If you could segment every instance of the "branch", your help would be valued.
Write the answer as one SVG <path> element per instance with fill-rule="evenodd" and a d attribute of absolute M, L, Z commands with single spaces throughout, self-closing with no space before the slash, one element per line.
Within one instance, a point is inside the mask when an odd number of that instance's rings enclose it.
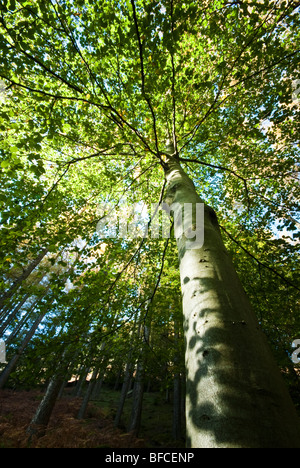
<path fill-rule="evenodd" d="M 12 48 L 18 52 L 20 52 L 35 63 L 41 67 L 41 68 L 52 76 L 68 86 L 70 89 L 84 95 L 84 91 L 77 86 L 73 84 L 68 82 L 67 80 L 47 66 L 38 58 L 32 55 L 26 51 L 18 44 L 18 46 L 17 47 L 16 41 L 13 37 L 11 33 L 11 29 L 8 28 L 3 18 L 1 18 L 0 21 L 6 31 L 10 37 L 14 42 L 13 44 L 8 42 Z"/>
<path fill-rule="evenodd" d="M 147 309 L 144 318 L 144 338 L 146 344 L 147 342 L 148 346 L 150 346 L 149 341 L 148 341 L 146 336 L 145 335 L 145 330 L 146 320 L 149 312 L 150 306 L 152 303 L 159 286 L 163 272 L 164 268 L 165 259 L 170 239 L 171 238 L 167 238 L 164 249 L 162 255 L 161 267 L 159 273 L 153 292 L 150 297 L 147 301 Z M 173 228 L 174 224 L 174 219 L 172 222 L 171 229 Z"/>
<path fill-rule="evenodd" d="M 232 241 L 236 244 L 248 255 L 257 262 L 257 264 L 267 269 L 280 278 L 287 284 L 292 287 L 299 291 L 300 291 L 300 288 L 296 286 L 287 279 L 281 274 L 279 273 L 273 268 L 266 264 L 262 262 L 258 259 L 251 253 L 245 248 L 235 239 L 233 237 L 224 227 L 220 225 L 220 227 Z"/>
<path fill-rule="evenodd" d="M 250 201 L 249 192 L 246 179 L 238 174 L 233 170 L 223 166 L 216 165 L 195 159 L 193 159 L 179 158 L 179 161 L 185 162 L 189 163 L 190 162 L 199 164 L 216 169 L 222 170 L 228 172 L 243 181 L 244 186 L 246 194 L 248 207 L 248 213 L 250 210 L 250 206 L 251 202 Z"/>
<path fill-rule="evenodd" d="M 153 128 L 155 139 L 155 144 L 157 153 L 156 155 L 160 160 L 163 166 L 163 162 L 159 151 L 158 144 L 158 138 L 156 128 L 156 119 L 154 111 L 150 99 L 147 95 L 145 89 L 145 74 L 144 70 L 143 49 L 138 24 L 136 12 L 135 4 L 134 0 L 131 0 L 132 7 L 133 11 L 133 15 L 136 32 L 138 43 L 139 48 L 139 52 L 141 71 L 142 93 L 147 103 L 149 108 L 152 115 L 153 123 Z"/>
<path fill-rule="evenodd" d="M 172 94 L 173 114 L 173 126 L 172 130 L 173 134 L 173 140 L 174 148 L 177 155 L 177 148 L 176 127 L 176 110 L 175 89 L 175 64 L 173 50 L 172 50 L 171 54 L 172 74 Z M 171 0 L 171 13 L 170 11 L 171 19 L 171 24 L 172 38 L 173 36 L 174 31 L 173 12 L 173 0 Z"/>
<path fill-rule="evenodd" d="M 61 181 L 68 171 L 70 167 L 70 163 L 68 163 L 67 167 L 60 177 L 59 178 L 53 185 L 49 192 L 46 195 L 41 201 L 41 209 L 44 204 L 46 200 L 54 190 L 55 190 L 59 183 Z"/>
<path fill-rule="evenodd" d="M 32 88 L 31 86 L 23 84 L 19 82 L 17 82 L 6 76 L 1 73 L 0 72 L 0 77 L 10 82 L 12 86 L 16 86 L 25 89 L 34 93 L 42 94 L 46 97 L 48 97 L 56 99 L 67 100 L 83 102 L 97 107 L 103 110 L 108 110 L 112 109 L 108 106 L 102 105 L 103 104 L 96 103 L 87 99 L 73 96 L 66 96 L 54 94 L 47 92 L 43 90 Z M 111 118 L 107 115 L 106 116 L 107 118 Z"/>

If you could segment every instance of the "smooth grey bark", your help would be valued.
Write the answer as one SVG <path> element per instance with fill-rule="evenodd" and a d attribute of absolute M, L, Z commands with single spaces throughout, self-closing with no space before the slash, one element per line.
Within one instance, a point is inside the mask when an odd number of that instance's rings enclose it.
<path fill-rule="evenodd" d="M 186 237 L 195 227 L 194 215 L 190 220 L 188 234 L 186 230 L 177 240 L 183 301 L 183 314 L 185 339 L 187 447 L 196 448 L 232 447 L 239 448 L 300 448 L 300 432 L 298 416 L 271 352 L 265 336 L 260 327 L 222 240 L 216 214 L 210 207 L 205 206 L 204 215 L 204 244 L 200 247 L 191 248 L 191 240 Z M 183 171 L 178 160 L 170 154 L 176 152 L 168 147 L 169 158 L 166 163 L 165 171 L 167 184 L 165 202 L 175 206 L 174 215 L 175 221 L 184 203 L 204 203 L 197 194 L 193 182 Z"/>

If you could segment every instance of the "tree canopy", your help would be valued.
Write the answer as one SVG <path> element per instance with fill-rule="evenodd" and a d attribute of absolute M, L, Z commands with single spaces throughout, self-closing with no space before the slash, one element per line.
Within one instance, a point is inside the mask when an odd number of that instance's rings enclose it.
<path fill-rule="evenodd" d="M 9 341 L 8 356 L 13 355 L 36 319 L 43 316 L 13 376 L 22 382 L 44 379 L 54 371 L 53 352 L 63 355 L 65 349 L 71 349 L 73 357 L 71 372 L 84 362 L 91 366 L 99 355 L 102 342 L 119 370 L 136 339 L 134 350 L 138 357 L 146 326 L 152 328 L 147 344 L 149 375 L 162 381 L 166 364 L 170 365 L 170 375 L 185 370 L 180 351 L 182 346 L 180 282 L 174 239 L 105 237 L 97 231 L 97 224 L 109 206 L 121 213 L 124 199 L 129 206 L 139 203 L 154 204 L 163 201 L 166 140 L 173 140 L 183 167 L 192 179 L 201 198 L 216 210 L 225 242 L 263 328 L 282 367 L 288 366 L 292 340 L 300 336 L 298 255 L 299 251 L 299 98 L 299 2 L 285 0 L 236 1 L 216 0 L 201 1 L 156 0 L 0 0 L 0 72 L 2 98 L 0 106 L 1 204 L 1 268 L 2 320 L 10 313 L 12 318 L 2 332 Z M 26 277 L 26 271 L 43 251 L 43 257 Z"/>

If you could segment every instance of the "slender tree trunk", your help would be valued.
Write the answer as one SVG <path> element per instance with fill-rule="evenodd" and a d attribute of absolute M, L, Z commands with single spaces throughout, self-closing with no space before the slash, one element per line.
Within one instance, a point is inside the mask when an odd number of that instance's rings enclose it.
<path fill-rule="evenodd" d="M 101 376 L 99 375 L 96 382 L 93 392 L 92 397 L 92 399 L 98 399 L 101 392 L 102 387 L 104 382 L 104 375 Z"/>
<path fill-rule="evenodd" d="M 204 244 L 197 246 L 188 239 L 196 224 L 195 215 L 190 219 L 189 226 L 177 240 L 183 301 L 184 328 L 186 352 L 186 398 L 187 446 L 197 448 L 212 447 L 248 447 L 263 448 L 300 447 L 299 419 L 267 343 L 222 241 L 216 213 L 209 207 L 205 205 L 204 216 Z M 166 165 L 166 203 L 175 205 L 174 212 L 175 224 L 184 203 L 202 203 L 192 182 L 182 169 L 178 161 L 170 156 Z M 169 154 L 175 152 L 168 147 Z"/>
<path fill-rule="evenodd" d="M 139 433 L 140 429 L 142 409 L 144 389 L 144 364 L 141 358 L 137 365 L 136 376 L 134 386 L 133 394 L 131 415 L 129 424 L 128 428 L 128 432 L 133 433 L 137 438 Z"/>
<path fill-rule="evenodd" d="M 174 440 L 178 440 L 180 439 L 182 434 L 181 431 L 181 382 L 180 375 L 181 374 L 177 373 L 174 375 L 173 390 L 173 436 Z"/>
<path fill-rule="evenodd" d="M 21 301 L 19 300 L 16 301 L 6 305 L 2 308 L 0 315 L 0 322 L 2 323 L 5 319 L 13 314 L 17 313 L 21 308 L 30 296 L 30 294 L 28 294 L 24 296 Z"/>
<path fill-rule="evenodd" d="M 33 312 L 42 299 L 46 296 L 48 291 L 49 291 L 50 287 L 49 286 L 46 290 L 45 294 L 37 298 L 25 315 L 20 321 L 13 331 L 10 335 L 8 341 L 7 339 L 7 343 L 11 342 L 13 339 L 18 333 L 25 323 L 26 323 L 30 316 Z M 0 334 L 8 327 L 17 314 L 24 303 L 27 299 L 28 295 L 23 303 L 23 300 L 22 302 L 13 313 L 13 314 L 12 318 L 11 315 L 8 320 L 4 323 L 0 330 Z"/>
<path fill-rule="evenodd" d="M 38 408 L 35 415 L 32 420 L 26 431 L 30 437 L 35 436 L 40 437 L 44 436 L 52 413 L 60 391 L 63 382 L 65 378 L 64 372 L 59 372 L 53 376 L 48 385 L 45 395 Z"/>
<path fill-rule="evenodd" d="M 119 426 L 121 419 L 127 394 L 129 390 L 129 387 L 132 376 L 132 369 L 133 367 L 131 358 L 132 352 L 130 352 L 130 353 L 127 364 L 126 365 L 124 379 L 122 387 L 121 394 L 118 407 L 116 416 L 114 422 L 114 426 L 117 427 Z"/>
<path fill-rule="evenodd" d="M 28 294 L 11 312 L 6 315 L 6 320 L 3 320 L 3 321 L 0 328 L 0 335 L 1 335 L 5 332 L 6 328 L 10 325 L 15 318 L 22 307 L 26 301 L 28 297 Z"/>
<path fill-rule="evenodd" d="M 45 315 L 45 312 L 38 317 L 27 334 L 26 335 L 22 343 L 14 356 L 9 362 L 0 376 L 0 389 L 2 389 L 6 383 L 11 373 L 15 368 L 23 352 L 35 333 L 39 325 L 43 319 Z"/>
<path fill-rule="evenodd" d="M 0 301 L 0 308 L 4 305 L 5 301 L 10 298 L 19 287 L 22 283 L 22 282 L 26 280 L 32 272 L 39 264 L 41 262 L 48 252 L 46 248 L 41 251 L 41 252 L 27 267 L 24 271 L 22 275 L 13 283 L 8 291 L 1 296 Z"/>
<path fill-rule="evenodd" d="M 141 350 L 140 357 L 137 364 L 136 374 L 133 392 L 132 408 L 130 420 L 128 428 L 128 432 L 133 433 L 137 437 L 138 437 L 140 429 L 142 409 L 143 402 L 144 388 L 145 369 L 146 359 L 146 342 L 149 342 L 150 333 L 150 329 L 147 325 L 144 328 L 144 334 L 142 338 L 143 341 Z"/>
<path fill-rule="evenodd" d="M 176 371 L 175 371 L 173 383 L 173 438 L 176 440 L 180 440 L 182 436 L 182 430 L 181 423 L 182 419 L 181 406 L 181 379 L 180 372 L 178 368 L 179 367 L 180 359 L 179 353 L 176 352 L 174 359 L 174 363 Z M 175 346 L 178 350 L 179 338 L 179 327 L 175 320 L 174 329 L 174 334 Z"/>
<path fill-rule="evenodd" d="M 7 345 L 11 343 L 12 343 L 15 338 L 19 333 L 25 324 L 29 321 L 32 311 L 32 309 L 31 309 L 25 313 L 23 317 L 17 325 L 13 330 L 13 331 L 9 336 L 6 341 Z"/>
<path fill-rule="evenodd" d="M 114 387 L 114 391 L 117 391 L 119 389 L 120 381 L 122 374 L 122 369 L 120 368 L 117 375 Z"/>
<path fill-rule="evenodd" d="M 83 419 L 85 415 L 87 407 L 97 380 L 97 376 L 99 369 L 98 367 L 94 369 L 92 376 L 86 391 L 80 408 L 77 415 L 77 419 Z"/>
<path fill-rule="evenodd" d="M 80 397 L 82 393 L 84 387 L 86 383 L 86 379 L 89 373 L 90 369 L 91 368 L 85 368 L 79 379 L 76 384 L 75 388 L 74 389 L 73 396 L 78 397 Z"/>

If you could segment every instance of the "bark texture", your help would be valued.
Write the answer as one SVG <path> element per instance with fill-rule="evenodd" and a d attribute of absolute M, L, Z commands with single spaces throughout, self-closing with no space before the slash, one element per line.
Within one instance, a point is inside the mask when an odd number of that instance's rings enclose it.
<path fill-rule="evenodd" d="M 210 207 L 205 206 L 204 215 L 204 244 L 199 247 L 191 248 L 191 242 L 184 233 L 177 239 L 183 300 L 183 308 L 186 354 L 186 398 L 187 446 L 195 448 L 272 448 L 285 448 L 300 447 L 299 419 L 264 335 L 260 327 L 222 240 L 216 214 Z M 165 200 L 169 205 L 173 203 L 177 208 L 184 203 L 202 203 L 192 182 L 182 169 L 178 160 L 170 157 L 166 165 L 165 171 L 167 183 Z M 195 217 L 190 218 L 190 229 L 195 226 Z"/>

